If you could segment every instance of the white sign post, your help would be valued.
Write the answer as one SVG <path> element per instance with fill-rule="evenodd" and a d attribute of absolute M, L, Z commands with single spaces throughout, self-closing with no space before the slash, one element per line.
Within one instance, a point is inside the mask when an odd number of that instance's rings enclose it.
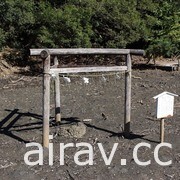
<path fill-rule="evenodd" d="M 156 109 L 157 118 L 160 119 L 160 139 L 161 143 L 164 142 L 164 118 L 172 117 L 173 116 L 174 106 L 174 97 L 179 95 L 177 95 L 166 91 L 162 93 L 154 97 L 153 97 L 156 101 L 157 104 Z"/>

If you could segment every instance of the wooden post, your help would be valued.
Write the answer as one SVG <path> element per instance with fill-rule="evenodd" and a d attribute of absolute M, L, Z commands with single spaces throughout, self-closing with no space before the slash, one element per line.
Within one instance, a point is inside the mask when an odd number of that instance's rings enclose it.
<path fill-rule="evenodd" d="M 160 142 L 163 143 L 164 141 L 164 119 L 162 117 L 160 120 Z"/>
<path fill-rule="evenodd" d="M 55 77 L 54 85 L 55 89 L 54 88 L 55 94 L 55 116 L 56 122 L 60 122 L 61 120 L 60 104 L 60 85 L 59 74 L 57 73 Z M 57 69 L 59 63 L 58 62 L 57 56 L 55 56 L 54 59 L 54 65 Z"/>
<path fill-rule="evenodd" d="M 131 72 L 131 57 L 129 53 L 126 57 L 126 60 L 127 70 L 125 74 L 125 108 L 124 125 L 124 132 L 125 136 L 129 136 L 130 132 L 130 128 L 131 112 L 131 75 L 132 77 Z"/>
<path fill-rule="evenodd" d="M 48 50 L 43 50 L 40 55 L 43 60 L 43 147 L 49 148 L 49 126 L 50 108 L 50 55 Z"/>

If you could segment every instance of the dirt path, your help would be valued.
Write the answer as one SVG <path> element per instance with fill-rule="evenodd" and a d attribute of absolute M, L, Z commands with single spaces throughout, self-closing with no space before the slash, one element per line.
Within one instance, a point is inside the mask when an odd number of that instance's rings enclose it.
<path fill-rule="evenodd" d="M 160 160 L 165 161 L 172 160 L 173 163 L 169 166 L 165 167 L 159 165 L 154 161 L 153 154 L 154 149 L 159 142 L 159 122 L 151 120 L 155 118 L 155 104 L 152 97 L 164 91 L 168 91 L 180 95 L 180 72 L 170 72 L 158 70 L 134 70 L 132 82 L 132 122 L 131 127 L 133 134 L 130 139 L 124 139 L 120 133 L 123 127 L 124 99 L 124 76 L 108 76 L 106 82 L 102 82 L 102 77 L 96 77 L 90 78 L 90 84 L 86 85 L 82 83 L 82 78 L 73 77 L 71 84 L 66 84 L 61 77 L 62 116 L 65 123 L 71 120 L 82 121 L 85 119 L 92 119 L 88 122 L 84 122 L 86 127 L 86 134 L 81 138 L 66 138 L 58 135 L 58 126 L 51 127 L 51 133 L 55 136 L 53 140 L 54 148 L 54 162 L 53 166 L 48 166 L 47 155 L 45 153 L 44 165 L 40 166 L 32 166 L 25 165 L 24 158 L 24 154 L 31 149 L 25 147 L 25 143 L 30 142 L 36 142 L 41 143 L 42 129 L 42 118 L 41 114 L 42 110 L 42 96 L 41 77 L 14 77 L 5 80 L 1 79 L 0 92 L 0 177 L 1 180 L 29 180 L 27 179 L 39 180 L 43 179 L 78 180 L 96 179 L 101 180 L 112 179 L 116 180 L 123 179 L 140 179 L 144 180 L 157 179 L 180 179 L 180 97 L 176 98 L 174 116 L 166 121 L 165 141 L 172 144 L 172 150 L 169 148 L 163 148 L 160 152 Z M 77 166 L 72 158 L 77 150 L 76 148 L 70 148 L 65 152 L 66 156 L 64 166 L 60 166 L 59 159 L 59 143 L 71 143 L 88 142 L 93 146 L 94 158 L 94 165 L 90 166 Z M 110 153 L 114 143 L 118 143 L 118 147 L 110 166 L 106 166 L 98 148 L 97 143 L 102 143 L 107 154 Z M 133 158 L 133 149 L 140 142 L 151 143 L 151 149 L 145 148 L 140 148 L 138 153 L 140 161 L 146 161 L 151 160 L 151 164 L 145 167 L 137 165 Z M 54 114 L 53 93 L 52 91 L 51 115 L 53 120 Z M 127 160 L 127 166 L 121 166 L 121 158 Z M 85 161 L 86 157 L 82 157 L 82 161 Z M 102 116 L 102 112 L 106 117 Z"/>

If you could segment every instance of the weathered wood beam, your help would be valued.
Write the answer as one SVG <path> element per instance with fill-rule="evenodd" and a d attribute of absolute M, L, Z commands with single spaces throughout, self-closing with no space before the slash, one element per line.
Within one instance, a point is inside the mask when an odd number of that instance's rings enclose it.
<path fill-rule="evenodd" d="M 127 70 L 127 66 L 113 66 L 109 67 L 105 66 L 100 66 L 98 67 L 85 67 L 69 68 L 52 68 L 50 69 L 50 73 L 62 73 L 60 74 L 67 73 L 86 73 L 90 72 L 88 73 L 97 72 L 106 72 L 121 71 L 125 71 Z"/>
<path fill-rule="evenodd" d="M 100 48 L 70 48 L 65 49 L 61 48 L 63 49 L 46 49 L 49 51 L 50 55 L 68 55 L 85 54 L 107 54 L 118 55 L 123 54 L 121 55 L 126 55 L 130 53 L 136 55 L 144 55 L 144 50 L 128 49 L 122 49 Z M 30 55 L 40 55 L 43 50 L 47 50 L 45 49 L 30 49 Z"/>
<path fill-rule="evenodd" d="M 140 49 L 130 49 L 130 54 L 133 55 L 139 55 L 144 56 L 145 55 L 145 51 Z"/>

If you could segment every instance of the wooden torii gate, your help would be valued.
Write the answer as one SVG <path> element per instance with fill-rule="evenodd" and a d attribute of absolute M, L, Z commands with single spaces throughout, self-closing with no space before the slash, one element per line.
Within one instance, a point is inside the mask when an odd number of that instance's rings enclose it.
<path fill-rule="evenodd" d="M 43 146 L 47 148 L 49 147 L 49 128 L 50 106 L 50 79 L 52 73 L 56 74 L 55 83 L 55 93 L 56 97 L 55 106 L 55 113 L 57 122 L 61 120 L 60 99 L 60 89 L 59 74 L 62 73 L 97 72 L 123 71 L 125 71 L 125 104 L 124 127 L 124 132 L 125 136 L 128 136 L 130 132 L 131 109 L 131 70 L 132 72 L 131 63 L 131 55 L 144 55 L 144 50 L 128 49 L 110 49 L 100 48 L 102 49 L 94 48 L 73 48 L 69 49 L 30 49 L 30 55 L 35 56 L 40 56 L 43 61 Z M 70 68 L 72 67 L 64 68 L 58 68 L 58 63 L 57 56 L 60 55 L 97 55 L 101 54 L 102 55 L 126 55 L 126 66 L 109 66 L 89 67 L 82 67 Z M 54 56 L 54 66 L 50 67 L 50 62 L 51 56 Z"/>

